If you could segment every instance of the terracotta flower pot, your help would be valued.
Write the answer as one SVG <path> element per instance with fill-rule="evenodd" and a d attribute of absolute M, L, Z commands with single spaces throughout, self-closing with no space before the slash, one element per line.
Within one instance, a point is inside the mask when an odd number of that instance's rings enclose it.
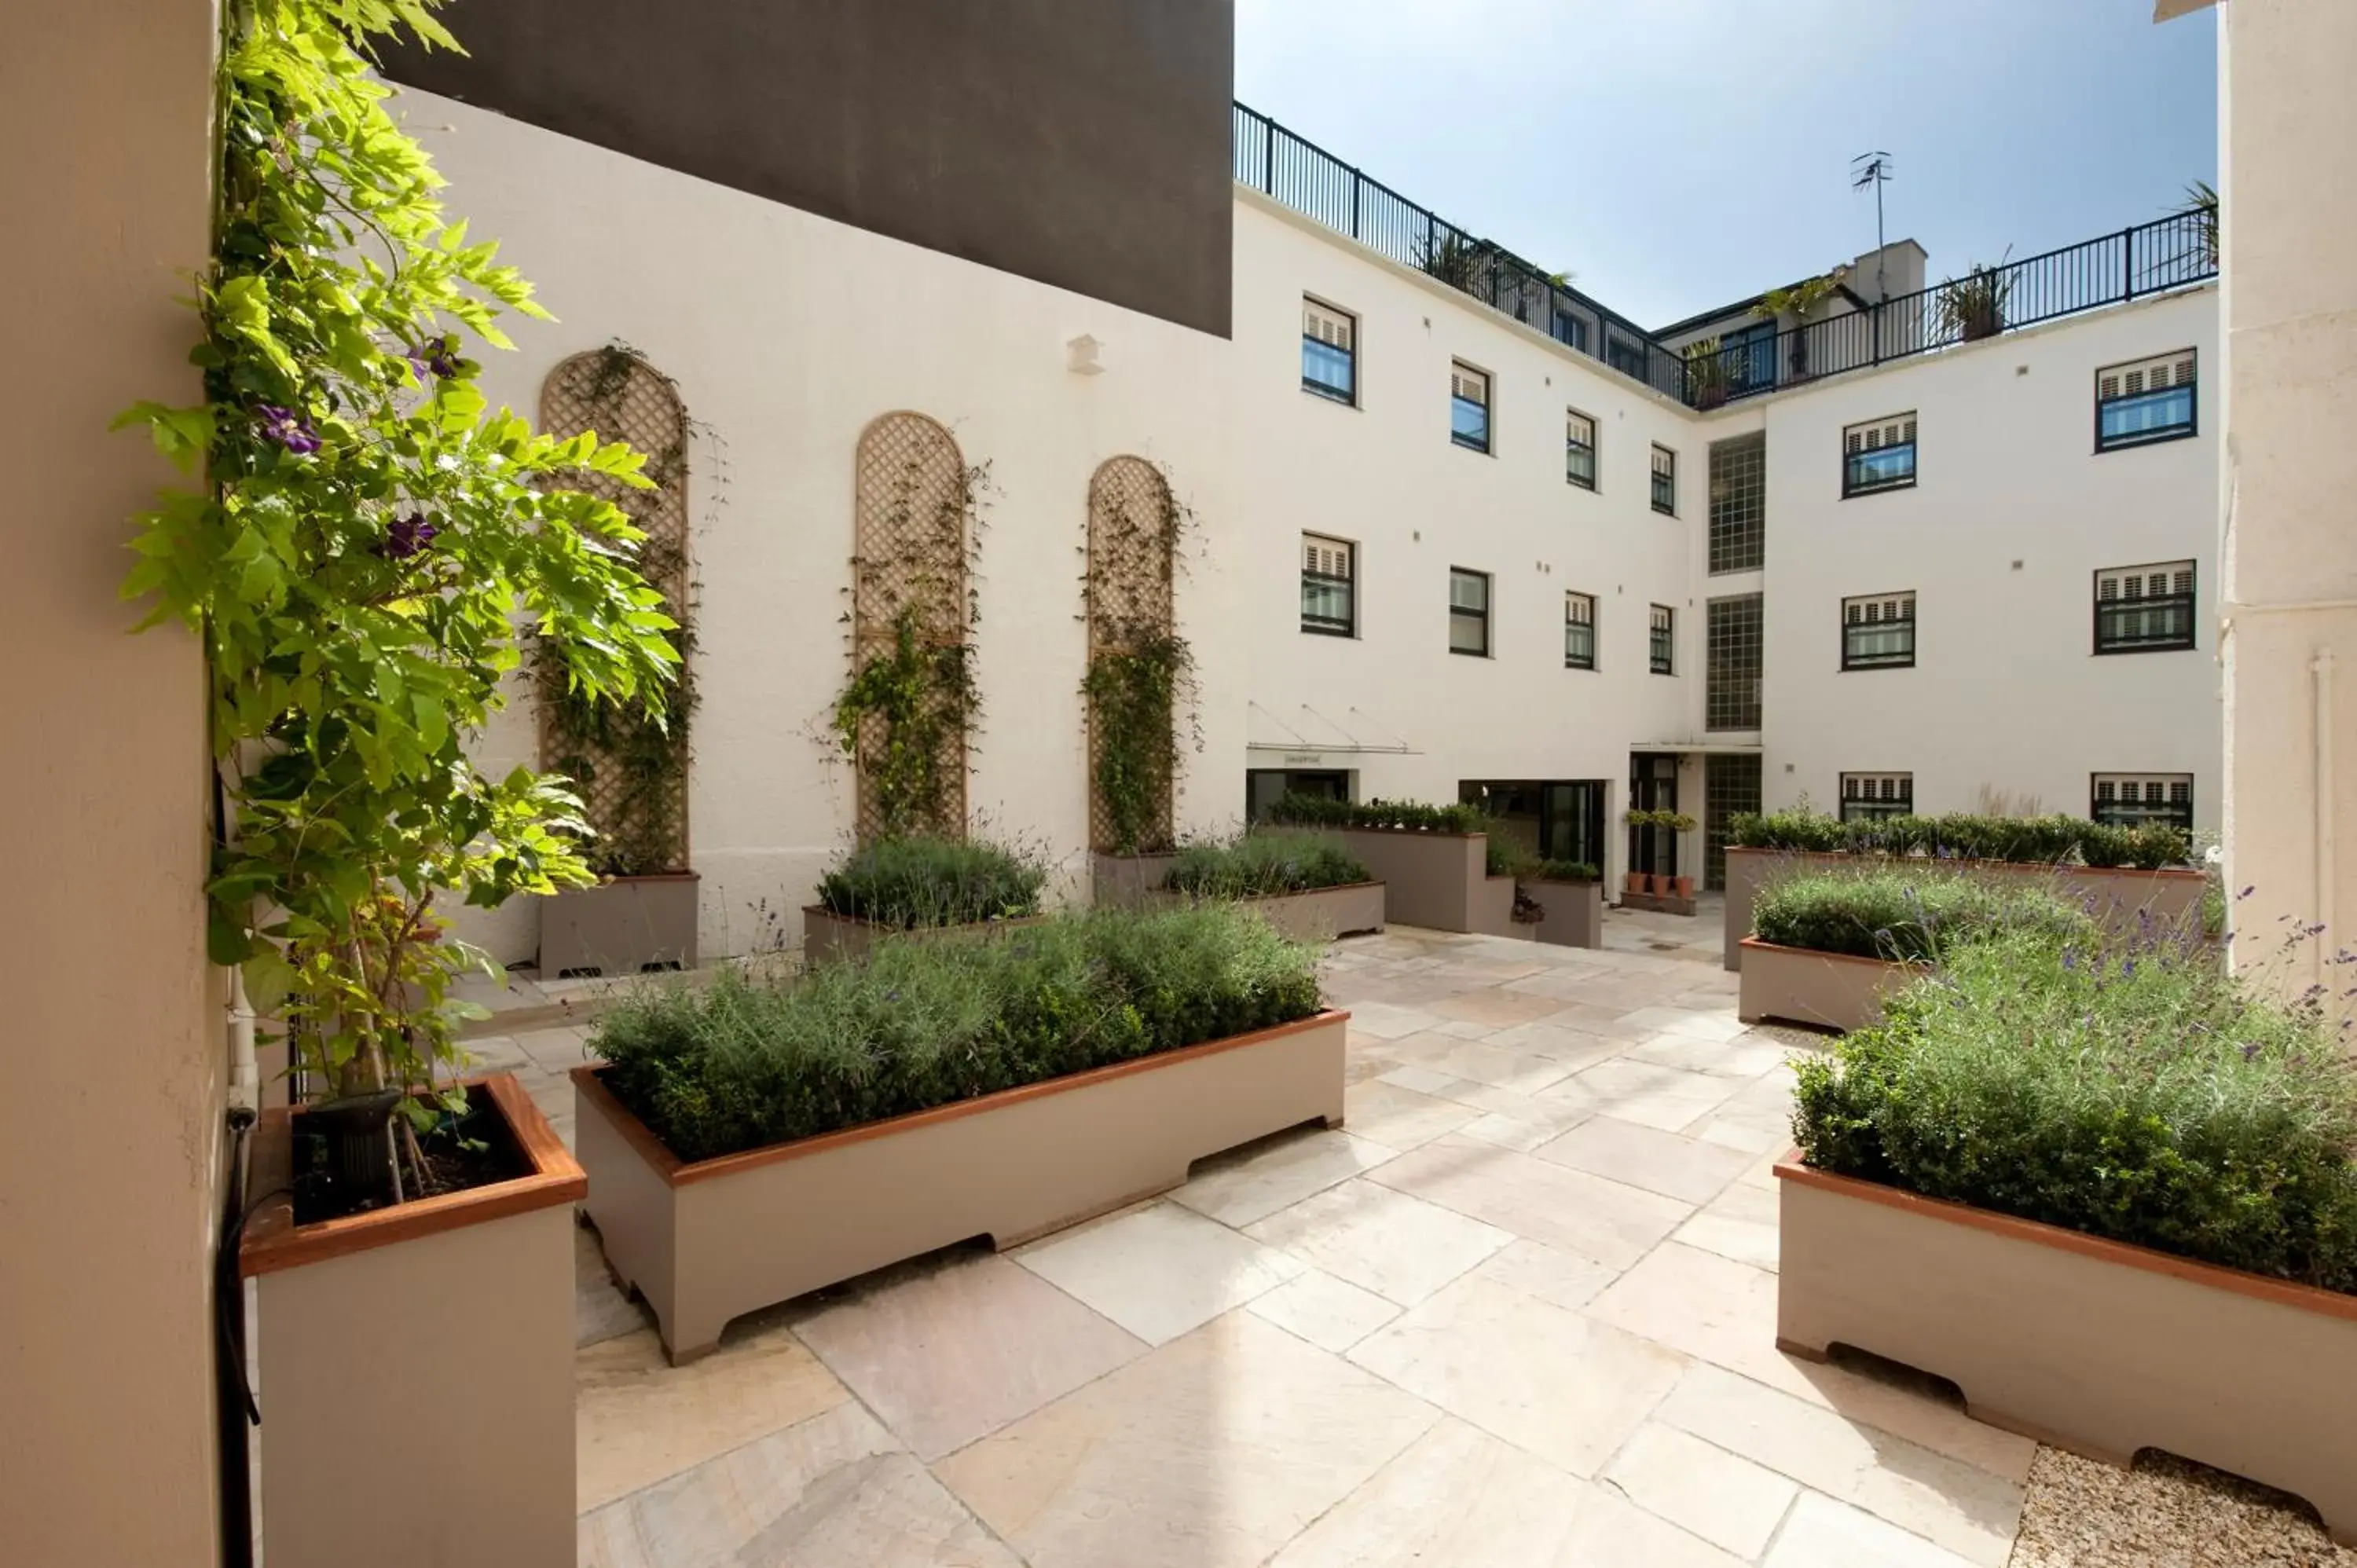
<path fill-rule="evenodd" d="M 1646 874 L 1632 871 L 1625 874 L 1625 892 L 1641 894 L 1647 891 L 1647 878 Z"/>
<path fill-rule="evenodd" d="M 1672 879 L 1674 896 L 1681 898 L 1691 898 L 1693 895 L 1693 878 L 1688 875 L 1678 875 Z"/>

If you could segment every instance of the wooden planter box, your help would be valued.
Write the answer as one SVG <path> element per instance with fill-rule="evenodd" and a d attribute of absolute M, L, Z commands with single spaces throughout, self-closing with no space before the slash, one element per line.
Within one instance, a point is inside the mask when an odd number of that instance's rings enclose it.
<path fill-rule="evenodd" d="M 1472 932 L 1503 928 L 1510 923 L 1512 895 L 1509 881 L 1502 908 L 1486 874 L 1486 835 L 1391 829 L 1327 830 L 1386 887 L 1386 918 L 1390 922 L 1448 931 Z"/>
<path fill-rule="evenodd" d="M 522 1089 L 504 1072 L 481 1080 L 473 1091 L 500 1111 L 533 1170 L 518 1178 L 312 1225 L 296 1226 L 288 1196 L 294 1112 L 265 1110 L 253 1137 L 251 1188 L 267 1194 L 241 1237 L 240 1273 L 256 1281 L 262 1541 L 271 1564 L 414 1568 L 425 1563 L 516 1564 L 518 1568 L 569 1568 L 576 1559 L 573 1204 L 586 1193 L 585 1175 Z"/>
<path fill-rule="evenodd" d="M 896 938 L 911 940 L 935 940 L 948 938 L 984 936 L 1039 923 L 1049 917 L 1039 915 L 946 926 L 904 929 L 837 914 L 815 905 L 803 908 L 803 961 L 806 967 L 832 961 L 865 960 L 878 940 Z"/>
<path fill-rule="evenodd" d="M 1923 965 L 1770 944 L 1751 936 L 1742 939 L 1738 1017 L 1746 1024 L 1770 1019 L 1846 1031 L 1866 1027 L 1880 1020 L 1882 1000 L 1925 973 Z"/>
<path fill-rule="evenodd" d="M 1474 889 L 1468 929 L 1473 933 L 1518 940 L 1535 940 L 1536 925 L 1515 922 L 1512 918 L 1516 883 L 1512 876 L 1492 876 L 1486 873 L 1486 850 L 1480 884 Z"/>
<path fill-rule="evenodd" d="M 1725 969 L 1735 972 L 1740 965 L 1740 942 L 1751 933 L 1752 905 L 1760 889 L 1774 881 L 1826 869 L 1881 863 L 1901 869 L 1968 869 L 1986 874 L 2050 882 L 2061 891 L 2093 895 L 2094 918 L 2116 933 L 2134 929 L 2147 909 L 2155 920 L 2172 924 L 2198 915 L 2206 879 L 2202 872 L 2186 867 L 2154 871 L 2063 866 L 1988 861 L 1953 862 L 1854 856 L 1845 854 L 1730 847 L 1726 851 Z"/>
<path fill-rule="evenodd" d="M 1342 1124 L 1347 1012 L 1330 1011 L 1276 1028 L 1147 1057 L 837 1133 L 692 1164 L 680 1161 L 604 1087 L 598 1068 L 575 1069 L 578 1147 L 592 1185 L 587 1205 L 615 1277 L 649 1302 L 674 1365 L 710 1351 L 732 1317 L 980 1235 L 1002 1249 L 1183 1184 L 1194 1160 L 1307 1122 Z"/>
<path fill-rule="evenodd" d="M 1383 929 L 1386 920 L 1386 886 L 1381 882 L 1369 882 L 1240 901 L 1238 907 L 1259 914 L 1286 937 L 1297 941 L 1330 941 L 1340 936 Z"/>
<path fill-rule="evenodd" d="M 1595 949 L 1601 946 L 1604 905 L 1601 882 L 1572 882 L 1533 879 L 1527 885 L 1531 895 L 1543 908 L 1545 915 L 1534 929 L 1535 940 L 1544 944 Z"/>
<path fill-rule="evenodd" d="M 1094 907 L 1108 908 L 1140 908 L 1151 906 L 1163 889 L 1163 883 L 1177 858 L 1176 853 L 1120 856 L 1095 852 L 1092 857 L 1092 895 Z"/>
<path fill-rule="evenodd" d="M 2234 1271 L 1805 1168 L 1794 1155 L 1780 1165 L 1779 1348 L 1814 1359 L 1841 1343 L 1955 1381 L 1976 1419 L 2122 1465 L 2148 1445 L 2298 1495 L 2318 1509 L 2336 1541 L 2357 1544 L 2357 1297 Z"/>
<path fill-rule="evenodd" d="M 691 871 L 611 879 L 592 887 L 564 890 L 542 901 L 539 968 L 543 977 L 613 976 L 696 968 L 699 875 Z"/>

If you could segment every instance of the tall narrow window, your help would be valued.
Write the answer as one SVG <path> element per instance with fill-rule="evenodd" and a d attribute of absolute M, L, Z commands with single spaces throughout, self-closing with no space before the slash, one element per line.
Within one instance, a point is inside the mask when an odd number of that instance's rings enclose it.
<path fill-rule="evenodd" d="M 1651 672 L 1664 675 L 1674 674 L 1674 612 L 1673 608 L 1656 604 L 1650 607 L 1649 644 L 1649 662 Z"/>
<path fill-rule="evenodd" d="M 1571 484 L 1593 491 L 1598 489 L 1595 421 L 1591 417 L 1575 411 L 1566 411 L 1566 479 Z"/>
<path fill-rule="evenodd" d="M 2186 650 L 2195 648 L 2195 568 L 2191 560 L 2101 571 L 2095 575 L 2094 651 L 2099 654 Z"/>
<path fill-rule="evenodd" d="M 1708 449 L 1708 570 L 1713 574 L 1757 571 L 1764 565 L 1765 434 L 1761 433 L 1713 443 Z"/>
<path fill-rule="evenodd" d="M 2113 366 L 2097 371 L 2097 452 L 2103 452 L 2197 434 L 2196 353 L 2190 349 L 2146 360 Z"/>
<path fill-rule="evenodd" d="M 1483 454 L 1491 451 L 1491 378 L 1488 373 L 1454 361 L 1451 370 L 1451 440 L 1457 445 Z"/>
<path fill-rule="evenodd" d="M 2192 827 L 2192 774 L 2095 774 L 2093 779 L 2092 819 L 2100 823 L 2131 827 L 2148 822 L 2161 822 L 2190 831 Z"/>
<path fill-rule="evenodd" d="M 1301 629 L 1306 632 L 1345 637 L 1355 636 L 1355 545 L 1349 542 L 1306 533 L 1302 537 L 1301 593 Z"/>
<path fill-rule="evenodd" d="M 1655 511 L 1674 516 L 1676 508 L 1675 483 L 1675 452 L 1655 444 L 1652 448 L 1652 507 Z"/>
<path fill-rule="evenodd" d="M 1306 296 L 1303 303 L 1302 386 L 1308 392 L 1347 404 L 1355 404 L 1355 363 L 1356 317 Z"/>
<path fill-rule="evenodd" d="M 1708 600 L 1706 607 L 1706 728 L 1715 730 L 1756 730 L 1760 728 L 1763 650 L 1763 596 L 1759 593 Z"/>
<path fill-rule="evenodd" d="M 1844 498 L 1913 486 L 1916 481 L 1917 418 L 1913 411 L 1847 426 L 1844 432 Z"/>
<path fill-rule="evenodd" d="M 1566 595 L 1565 661 L 1566 668 L 1592 671 L 1596 668 L 1596 601 L 1592 595 L 1572 592 Z"/>
<path fill-rule="evenodd" d="M 1490 614 L 1491 576 L 1485 573 L 1452 567 L 1450 572 L 1449 628 L 1449 649 L 1454 653 L 1487 657 L 1491 651 Z"/>
<path fill-rule="evenodd" d="M 1844 822 L 1912 815 L 1912 773 L 1845 773 L 1840 776 L 1840 819 Z"/>
<path fill-rule="evenodd" d="M 1916 660 L 1915 594 L 1910 591 L 1846 598 L 1842 602 L 1842 670 L 1912 667 Z"/>

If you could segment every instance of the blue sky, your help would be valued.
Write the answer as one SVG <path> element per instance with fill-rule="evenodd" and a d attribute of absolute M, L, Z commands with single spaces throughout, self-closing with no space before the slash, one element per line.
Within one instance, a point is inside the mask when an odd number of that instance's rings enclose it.
<path fill-rule="evenodd" d="M 1895 155 L 1897 177 L 1884 193 L 1889 237 L 1923 243 L 1932 282 L 2011 248 L 2017 259 L 2160 215 L 2195 178 L 2216 183 L 2216 70 L 2213 13 L 2153 25 L 2150 0 L 1237 0 L 1236 96 L 1456 223 L 1550 269 L 1569 270 L 1576 286 L 1648 328 L 1820 272 L 1874 245 L 1873 199 L 1847 188 L 1850 156 L 1878 147 Z"/>

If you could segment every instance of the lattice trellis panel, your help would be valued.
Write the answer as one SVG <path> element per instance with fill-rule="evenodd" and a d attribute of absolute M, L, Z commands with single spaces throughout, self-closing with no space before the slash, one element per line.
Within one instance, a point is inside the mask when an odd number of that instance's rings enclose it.
<path fill-rule="evenodd" d="M 614 503 L 647 533 L 637 564 L 682 628 L 673 636 L 684 660 L 692 656 L 686 411 L 672 381 L 634 352 L 610 348 L 573 355 L 551 371 L 541 392 L 541 428 L 561 438 L 594 430 L 602 440 L 620 440 L 647 456 L 644 476 L 655 481 L 654 489 L 637 489 L 602 474 L 572 473 L 562 484 Z M 630 767 L 626 755 L 665 755 L 672 745 L 649 720 L 630 712 L 602 714 L 597 737 L 561 732 L 550 720 L 562 681 L 542 693 L 540 736 L 542 766 L 572 779 L 598 837 L 590 851 L 593 865 L 626 874 L 683 869 L 689 865 L 687 769 Z"/>
<path fill-rule="evenodd" d="M 1101 464 L 1092 479 L 1089 498 L 1088 579 L 1089 655 L 1092 662 L 1103 652 L 1126 650 L 1143 639 L 1169 635 L 1175 630 L 1174 573 L 1177 516 L 1167 479 L 1151 463 L 1134 456 L 1120 456 Z M 1103 800 L 1095 786 L 1098 725 L 1091 715 L 1090 831 L 1093 848 L 1109 850 L 1117 835 Z M 1149 839 L 1161 843 L 1170 841 L 1176 807 L 1167 789 L 1157 801 Z"/>
<path fill-rule="evenodd" d="M 913 609 L 919 638 L 935 650 L 964 645 L 971 624 L 969 537 L 970 481 L 959 447 L 947 429 L 926 415 L 902 411 L 877 417 L 862 435 L 856 453 L 852 660 L 855 672 L 875 657 L 891 651 L 902 611 Z M 966 816 L 967 746 L 962 732 L 945 742 L 934 766 L 944 785 L 935 802 L 934 821 L 922 825 L 952 836 L 963 833 Z M 876 786 L 874 761 L 886 739 L 883 723 L 871 717 L 864 724 L 854 762 L 858 775 L 857 834 L 863 843 L 884 835 L 887 825 Z"/>

